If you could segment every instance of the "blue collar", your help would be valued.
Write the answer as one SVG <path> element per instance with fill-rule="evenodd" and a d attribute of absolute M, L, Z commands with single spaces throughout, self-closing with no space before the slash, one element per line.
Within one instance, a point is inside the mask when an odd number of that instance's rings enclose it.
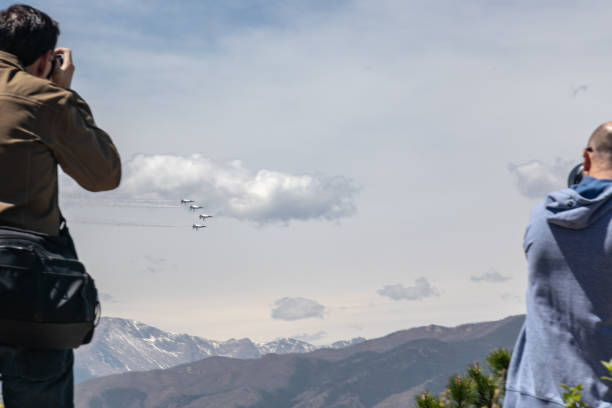
<path fill-rule="evenodd" d="M 580 183 L 570 186 L 570 188 L 574 190 L 579 194 L 585 198 L 590 199 L 594 199 L 610 185 L 612 185 L 612 179 L 599 179 L 588 176 L 584 177 Z"/>

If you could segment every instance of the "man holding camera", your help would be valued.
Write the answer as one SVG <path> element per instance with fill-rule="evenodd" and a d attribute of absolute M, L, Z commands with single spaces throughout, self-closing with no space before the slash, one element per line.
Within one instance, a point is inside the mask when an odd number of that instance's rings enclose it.
<path fill-rule="evenodd" d="M 58 235 L 62 219 L 58 204 L 57 164 L 88 191 L 114 190 L 119 184 L 121 176 L 121 165 L 119 155 L 109 136 L 95 124 L 89 107 L 77 93 L 70 89 L 74 70 L 71 51 L 66 48 L 55 48 L 59 32 L 58 24 L 42 11 L 25 5 L 14 5 L 0 12 L 0 174 L 0 226 L 33 231 L 51 236 Z M 0 372 L 2 376 L 3 396 L 6 408 L 73 407 L 73 350 L 53 350 L 31 349 L 1 345 L 0 350 Z"/>
<path fill-rule="evenodd" d="M 582 399 L 590 407 L 612 407 L 612 382 L 601 378 L 610 375 L 601 362 L 612 360 L 612 121 L 601 125 L 593 133 L 583 151 L 583 179 L 577 184 L 549 194 L 546 200 L 534 209 L 523 241 L 528 264 L 527 316 L 513 353 L 508 375 L 504 408 L 564 407 L 562 383 L 572 387 L 583 384 Z"/>

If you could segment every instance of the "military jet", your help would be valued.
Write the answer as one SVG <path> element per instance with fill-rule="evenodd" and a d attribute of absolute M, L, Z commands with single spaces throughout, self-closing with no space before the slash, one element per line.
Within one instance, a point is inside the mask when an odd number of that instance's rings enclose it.
<path fill-rule="evenodd" d="M 214 216 L 205 214 L 200 214 L 199 216 L 199 220 L 200 219 L 204 221 L 208 218 L 212 218 Z"/>
<path fill-rule="evenodd" d="M 201 228 L 205 228 L 206 226 L 207 225 L 197 224 L 193 224 L 192 226 L 192 230 L 193 229 L 197 231 Z"/>
<path fill-rule="evenodd" d="M 188 199 L 184 198 L 186 199 L 182 199 L 180 200 L 181 204 L 185 204 L 192 203 L 195 201 Z"/>
<path fill-rule="evenodd" d="M 192 205 L 189 206 L 190 210 L 195 211 L 196 209 L 200 209 L 204 207 L 201 206 L 192 204 Z"/>

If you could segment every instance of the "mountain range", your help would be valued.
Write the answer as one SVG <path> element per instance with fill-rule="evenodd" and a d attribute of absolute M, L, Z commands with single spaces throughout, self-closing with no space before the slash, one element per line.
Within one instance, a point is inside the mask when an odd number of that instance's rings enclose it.
<path fill-rule="evenodd" d="M 256 343 L 247 338 L 237 340 L 217 341 L 184 334 L 169 333 L 143 323 L 121 318 L 103 317 L 97 328 L 92 343 L 78 348 L 75 353 L 75 383 L 79 383 L 88 379 L 131 371 L 143 371 L 155 369 L 162 369 L 215 356 L 231 357 L 241 359 L 255 359 L 267 354 L 307 353 L 315 350 L 319 347 L 306 342 L 290 338 L 283 338 L 265 343 Z M 328 347 L 336 349 L 366 341 L 360 337 L 347 341 L 337 342 Z"/>
<path fill-rule="evenodd" d="M 77 408 L 211 408 L 215 407 L 232 408 L 393 408 L 414 406 L 414 396 L 425 388 L 434 392 L 441 391 L 452 374 L 463 372 L 466 366 L 476 361 L 483 362 L 485 356 L 495 348 L 513 346 L 525 316 L 513 316 L 499 321 L 469 324 L 453 327 L 431 325 L 397 332 L 381 338 L 365 341 L 339 349 L 325 348 L 304 353 L 268 354 L 258 358 L 210 357 L 169 368 L 140 372 L 134 371 L 90 380 L 76 386 L 75 400 Z"/>

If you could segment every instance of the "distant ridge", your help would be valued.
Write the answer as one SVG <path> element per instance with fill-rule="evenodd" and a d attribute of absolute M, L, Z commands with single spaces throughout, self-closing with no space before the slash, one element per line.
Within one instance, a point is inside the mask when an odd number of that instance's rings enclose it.
<path fill-rule="evenodd" d="M 493 348 L 513 346 L 525 316 L 513 316 L 499 321 L 463 325 L 452 328 L 431 325 L 402 331 L 337 350 L 323 349 L 308 353 L 283 355 L 273 354 L 250 360 L 221 357 L 213 357 L 163 370 L 133 372 L 91 380 L 76 386 L 76 408 L 138 407 L 143 408 L 302 408 L 363 407 L 384 408 L 413 407 L 414 396 L 424 388 L 437 392 L 442 390 L 451 374 L 463 371 L 466 365 L 483 359 Z"/>
<path fill-rule="evenodd" d="M 454 327 L 449 327 L 434 325 L 423 326 L 395 332 L 380 338 L 367 341 L 339 351 L 334 351 L 323 348 L 314 352 L 312 355 L 319 358 L 330 359 L 341 359 L 357 353 L 370 351 L 379 352 L 384 352 L 411 341 L 432 338 L 446 342 L 450 342 L 469 341 L 483 337 L 500 328 L 519 320 L 523 322 L 525 315 L 515 315 L 497 321 L 465 324 Z"/>

